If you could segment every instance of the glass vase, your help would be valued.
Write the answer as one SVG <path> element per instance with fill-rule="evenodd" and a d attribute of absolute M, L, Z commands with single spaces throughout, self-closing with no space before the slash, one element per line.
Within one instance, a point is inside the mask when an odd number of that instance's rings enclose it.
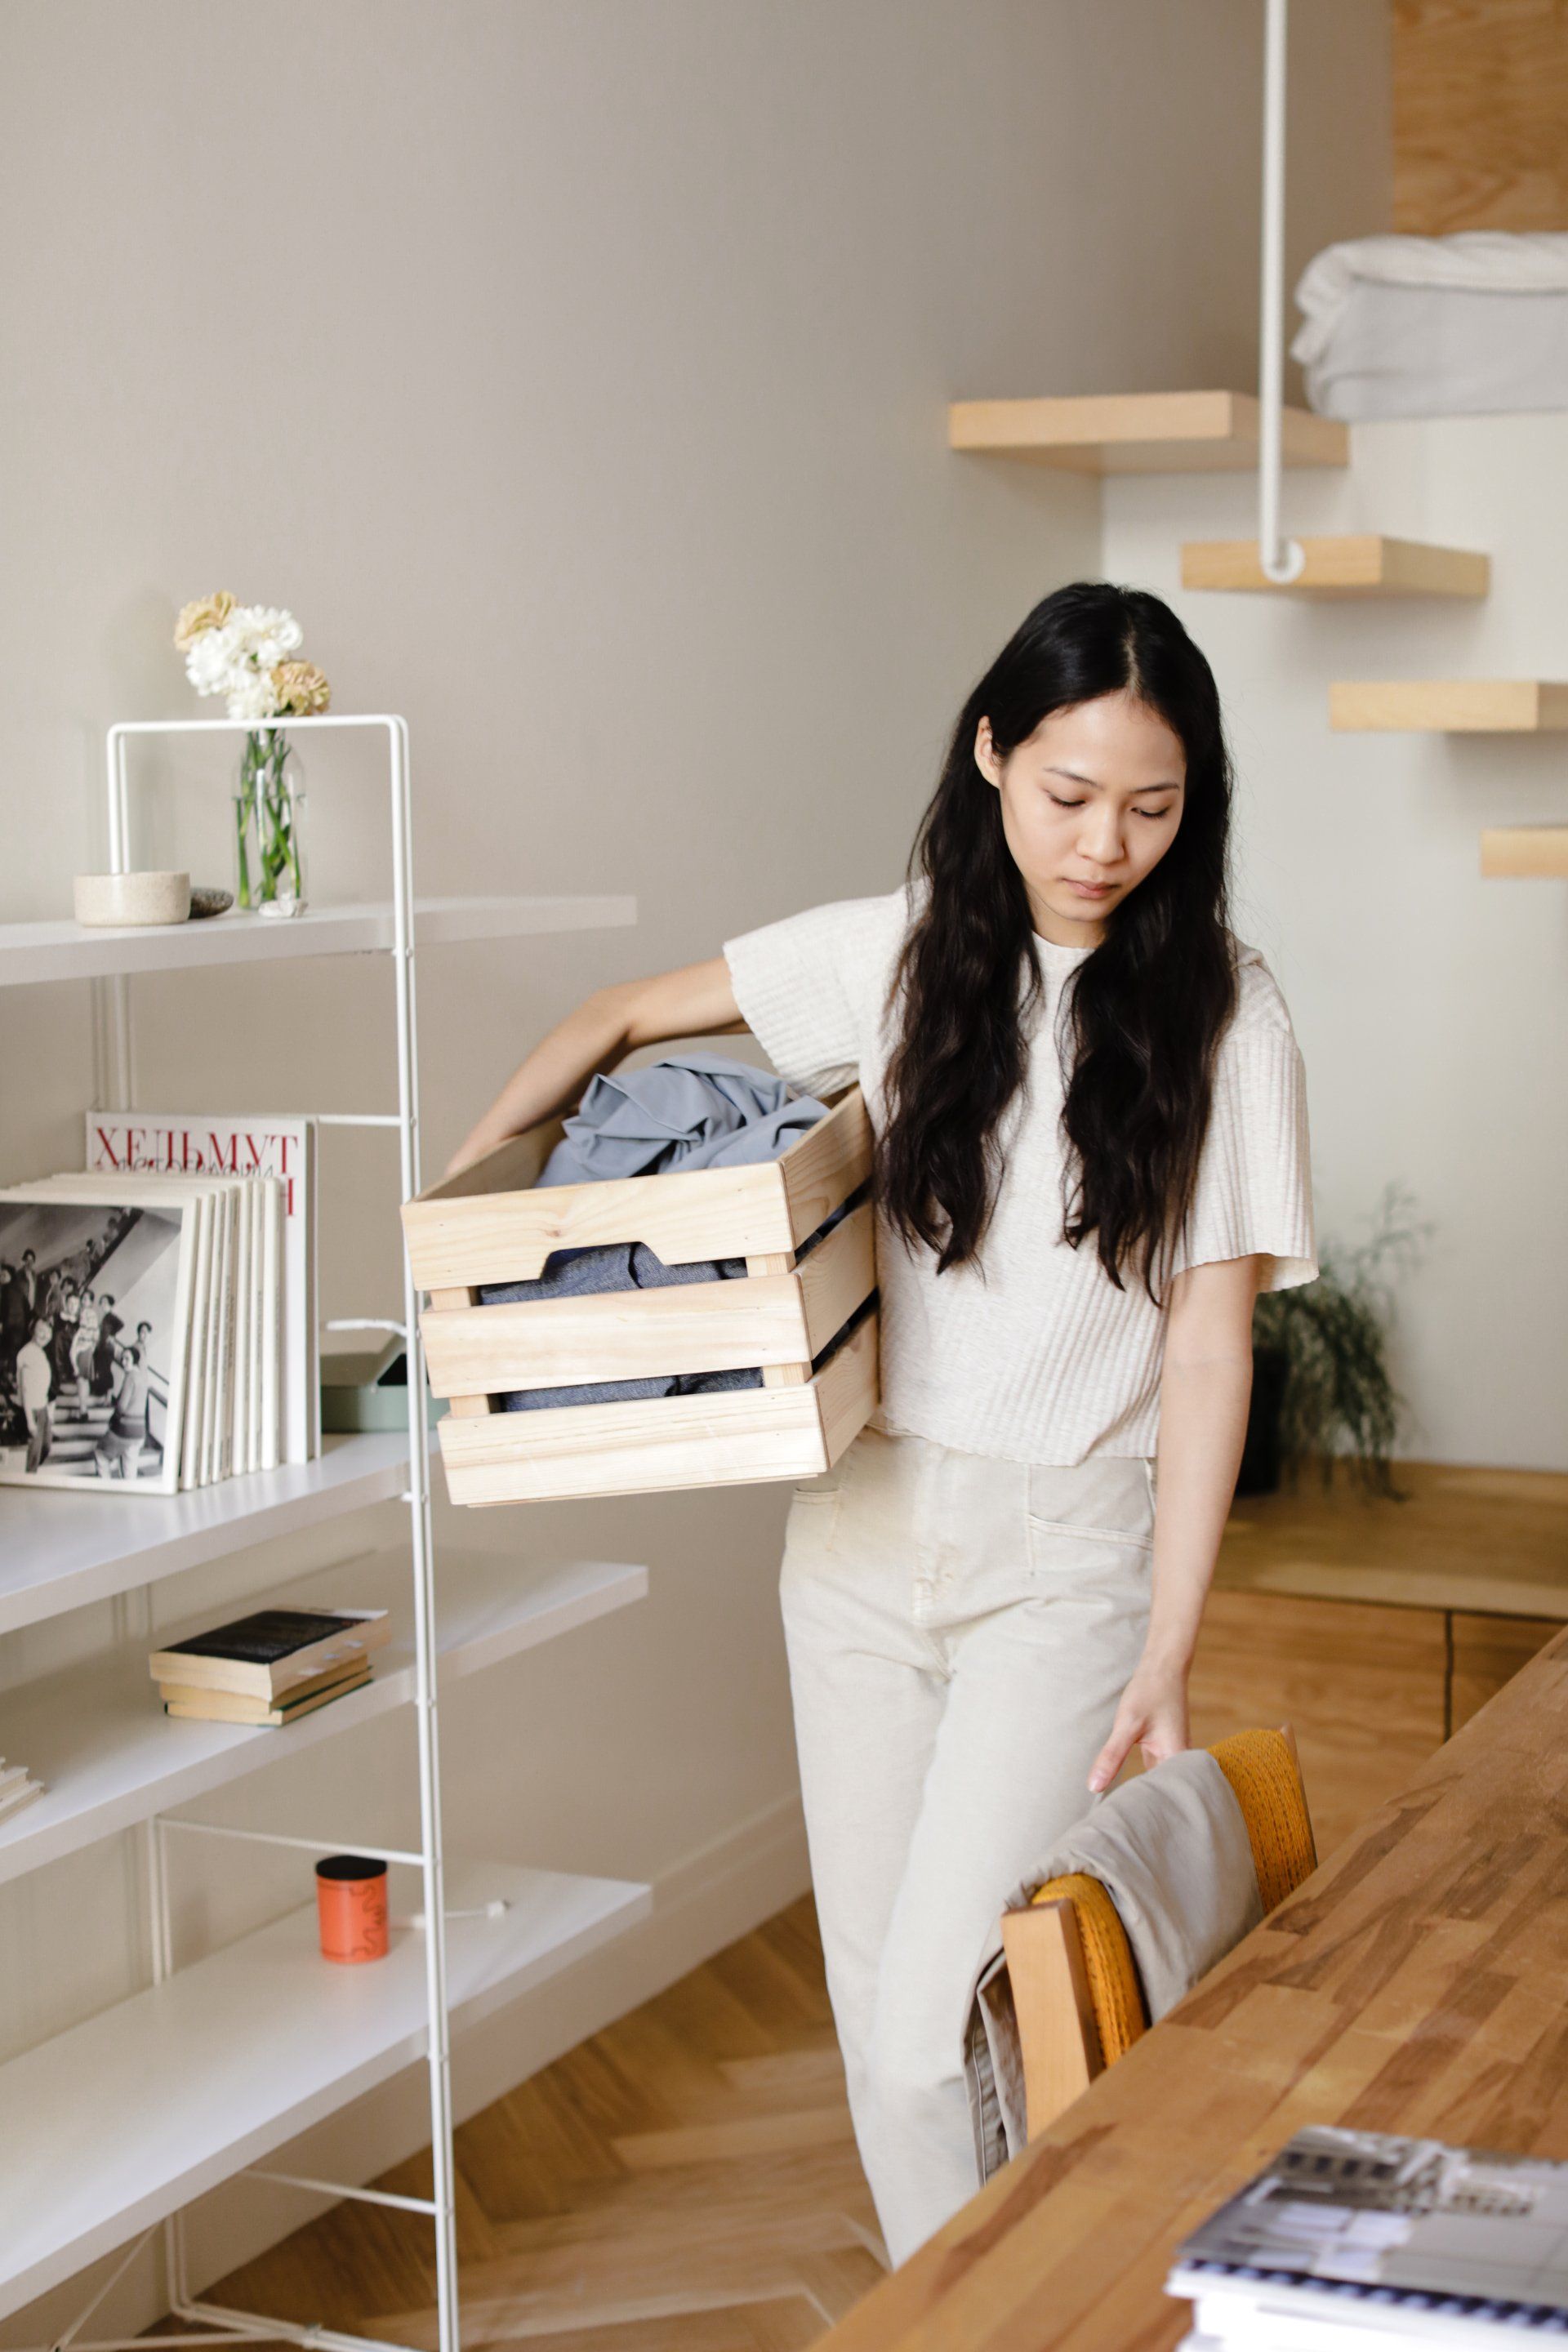
<path fill-rule="evenodd" d="M 291 917 L 306 906 L 304 827 L 306 796 L 302 763 L 281 729 L 269 727 L 251 730 L 246 737 L 235 789 L 236 844 L 236 899 L 237 908 L 272 917 Z"/>

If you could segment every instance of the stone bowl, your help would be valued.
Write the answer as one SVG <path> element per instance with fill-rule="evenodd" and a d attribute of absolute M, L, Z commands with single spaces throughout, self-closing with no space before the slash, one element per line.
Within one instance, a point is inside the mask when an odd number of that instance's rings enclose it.
<path fill-rule="evenodd" d="M 150 870 L 120 874 L 78 875 L 74 881 L 74 908 L 76 922 L 85 927 L 138 927 L 184 923 L 189 918 L 191 895 L 188 872 Z"/>

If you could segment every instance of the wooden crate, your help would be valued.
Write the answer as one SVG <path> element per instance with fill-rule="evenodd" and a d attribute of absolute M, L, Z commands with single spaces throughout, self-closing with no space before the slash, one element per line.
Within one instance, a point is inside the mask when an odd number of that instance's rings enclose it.
<path fill-rule="evenodd" d="M 877 1403 L 877 1311 L 864 1307 L 875 1286 L 872 1208 L 863 1202 L 802 1256 L 801 1247 L 870 1176 L 872 1138 L 859 1087 L 852 1087 L 780 1159 L 765 1163 L 531 1190 L 563 1128 L 558 1120 L 531 1130 L 404 1206 L 405 1236 L 415 1283 L 430 1297 L 420 1321 L 433 1391 L 452 1401 L 438 1430 L 451 1498 L 475 1505 L 811 1476 L 832 1465 Z M 514 1304 L 479 1305 L 479 1286 L 536 1278 L 554 1250 L 640 1241 L 668 1265 L 744 1257 L 745 1277 Z M 763 1368 L 762 1388 L 507 1412 L 493 1401 L 510 1391 L 756 1366 Z M 811 1364 L 838 1336 L 838 1343 L 814 1375 Z"/>

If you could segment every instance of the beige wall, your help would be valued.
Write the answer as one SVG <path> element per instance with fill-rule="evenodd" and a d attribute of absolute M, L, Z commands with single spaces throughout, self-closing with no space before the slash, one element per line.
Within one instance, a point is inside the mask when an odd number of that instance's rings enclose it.
<path fill-rule="evenodd" d="M 216 10 L 198 0 L 11 0 L 0 8 L 0 319 L 7 349 L 0 452 L 3 918 L 64 910 L 72 872 L 100 860 L 100 740 L 108 720 L 194 709 L 167 636 L 177 604 L 216 585 L 295 608 L 344 709 L 403 709 L 414 729 L 420 880 L 427 890 L 631 889 L 643 908 L 637 932 L 432 953 L 421 971 L 426 1136 L 440 1158 L 520 1050 L 594 983 L 712 952 L 727 934 L 816 900 L 892 887 L 955 708 L 977 668 L 1039 593 L 1100 563 L 1098 500 L 1087 484 L 946 455 L 949 395 L 1248 383 L 1253 371 L 1258 12 L 1246 0 L 351 0 Z M 459 2093 L 470 2105 L 786 1898 L 805 1881 L 773 1579 L 785 1496 L 758 1489 L 605 1507 L 479 1515 L 447 1541 L 648 1559 L 654 1593 L 646 1606 L 470 1685 L 446 1735 L 451 1835 L 459 1847 L 655 1879 L 660 1922 L 461 2053 Z M 380 1108 L 393 1085 L 385 972 L 331 965 L 140 985 L 141 1098 L 165 1107 Z M 56 1866 L 0 1896 L 5 2047 L 32 2042 L 144 1979 L 135 1851 L 132 1840 Z M 1375 0 L 1321 0 L 1298 24 L 1293 237 L 1298 252 L 1386 218 L 1385 29 Z M 86 991 L 42 988 L 10 1001 L 0 1036 L 0 1178 L 72 1164 L 92 1079 Z M 259 1776 L 204 1809 L 214 1818 L 368 1836 L 408 1834 L 405 1725 L 388 1723 Z M 326 1311 L 387 1312 L 396 1300 L 393 1171 L 375 1139 L 331 1146 Z M 322 898 L 380 888 L 382 799 L 374 764 L 340 746 L 310 751 L 315 886 Z M 224 766 L 188 759 L 145 771 L 143 854 L 225 877 Z M 297 1874 L 182 1858 L 181 1939 L 186 1956 L 298 1896 Z M 397 1534 L 392 1511 L 156 1590 L 149 1623 Z M 91 1611 L 3 1645 L 0 1681 L 145 1626 L 132 1605 Z M 310 2160 L 365 2167 L 421 2135 L 417 2087 L 339 2126 Z M 255 2189 L 217 2200 L 198 2240 L 205 2266 L 300 2217 Z M 127 2315 L 158 2309 L 147 2271 Z"/>

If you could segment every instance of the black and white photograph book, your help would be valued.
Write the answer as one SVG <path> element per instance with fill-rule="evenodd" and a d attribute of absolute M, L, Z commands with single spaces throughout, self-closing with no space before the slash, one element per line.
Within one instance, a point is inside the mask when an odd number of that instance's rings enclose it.
<path fill-rule="evenodd" d="M 257 1456 L 243 1452 L 235 1468 L 275 1466 L 276 1460 L 300 1464 L 321 1452 L 315 1244 L 317 1166 L 316 1121 L 309 1116 L 227 1116 L 95 1110 L 86 1114 L 86 1164 L 89 1171 L 183 1179 L 276 1178 L 282 1188 L 281 1239 L 262 1234 L 264 1259 L 280 1255 L 281 1305 L 262 1350 L 268 1363 L 260 1429 L 279 1423 L 276 1451 L 264 1444 Z M 211 1445 L 205 1446 L 208 1477 L 219 1475 Z M 241 1413 L 240 1427 L 252 1425 Z"/>
<path fill-rule="evenodd" d="M 284 1184 L 274 1176 L 194 1177 L 89 1171 L 39 1178 L 20 1190 L 27 1198 L 47 1193 L 156 1204 L 189 1203 L 193 1268 L 190 1335 L 179 1484 L 184 1489 L 232 1475 L 278 1467 L 282 1457 L 279 1367 L 282 1312 Z"/>
<path fill-rule="evenodd" d="M 0 1482 L 65 1487 L 87 1486 L 166 1496 L 178 1490 L 187 1374 L 195 1219 L 188 1202 L 138 1199 L 134 1186 L 121 1201 L 43 1185 L 11 1189 L 0 1202 Z"/>

